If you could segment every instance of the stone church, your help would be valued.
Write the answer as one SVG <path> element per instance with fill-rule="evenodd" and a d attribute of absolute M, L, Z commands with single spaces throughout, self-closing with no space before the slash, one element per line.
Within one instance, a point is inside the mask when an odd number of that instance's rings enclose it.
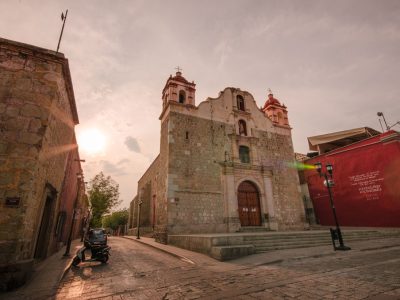
<path fill-rule="evenodd" d="M 287 108 L 276 99 L 270 91 L 264 106 L 259 108 L 251 94 L 238 88 L 227 87 L 215 98 L 208 98 L 196 107 L 195 101 L 196 85 L 183 77 L 179 70 L 175 76 L 169 76 L 162 92 L 162 111 L 159 118 L 161 122 L 160 153 L 138 182 L 138 195 L 131 201 L 129 224 L 131 234 L 135 233 L 139 218 L 141 233 L 151 233 L 158 241 L 167 243 L 169 234 L 207 233 L 223 233 L 264 228 L 268 230 L 288 230 L 305 229 L 305 214 L 300 192 L 297 170 L 288 167 L 294 160 L 294 154 Z"/>

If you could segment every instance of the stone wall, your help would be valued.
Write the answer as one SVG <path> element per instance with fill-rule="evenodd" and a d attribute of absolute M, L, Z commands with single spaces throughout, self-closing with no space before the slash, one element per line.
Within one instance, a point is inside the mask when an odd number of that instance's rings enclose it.
<path fill-rule="evenodd" d="M 48 220 L 41 257 L 49 255 L 55 249 L 54 230 L 60 203 L 59 198 L 62 187 L 69 150 L 74 149 L 74 126 L 78 121 L 68 64 L 63 55 L 39 48 L 6 40 L 0 39 L 0 176 L 0 268 L 8 268 L 14 264 L 17 271 L 10 284 L 1 287 L 2 289 L 12 287 L 12 281 L 22 281 L 17 276 L 26 276 L 18 274 L 18 265 L 25 266 L 33 261 L 42 217 L 45 207 L 48 211 Z M 52 198 L 46 207 L 46 198 Z M 18 204 L 10 205 L 13 201 Z"/>
<path fill-rule="evenodd" d="M 297 171 L 289 166 L 294 159 L 291 136 L 272 132 L 267 132 L 254 129 L 251 137 L 238 136 L 233 125 L 183 114 L 171 111 L 169 115 L 170 122 L 169 129 L 169 150 L 168 199 L 169 233 L 173 234 L 186 233 L 204 233 L 234 231 L 238 229 L 237 200 L 237 187 L 242 180 L 251 180 L 259 188 L 263 222 L 268 229 L 269 218 L 273 215 L 278 230 L 304 229 L 305 218 L 303 205 L 300 193 Z M 236 199 L 229 204 L 234 207 L 227 207 L 229 199 L 225 198 L 222 183 L 223 174 L 227 165 L 231 165 L 231 171 L 234 175 L 234 184 L 228 188 L 235 190 L 233 194 Z M 238 145 L 248 145 L 251 150 L 251 164 L 240 164 L 238 152 Z M 268 172 L 272 185 L 272 190 L 268 191 L 264 183 L 265 169 L 272 170 Z M 268 207 L 267 201 L 273 202 L 272 207 Z"/>
<path fill-rule="evenodd" d="M 259 153 L 261 162 L 265 165 L 272 167 L 273 177 L 272 176 L 273 195 L 275 211 L 275 215 L 279 230 L 305 229 L 306 224 L 305 215 L 299 182 L 297 170 L 291 166 L 294 161 L 294 152 L 293 150 L 291 136 L 267 132 L 259 132 Z"/>
<path fill-rule="evenodd" d="M 168 196 L 167 192 L 168 182 L 169 152 L 168 153 L 169 141 L 169 119 L 167 118 L 161 122 L 160 143 L 160 154 L 158 158 L 158 171 L 156 183 L 156 201 L 155 208 L 156 212 L 154 228 L 154 236 L 156 241 L 163 243 L 167 243 L 168 227 Z"/>
<path fill-rule="evenodd" d="M 138 183 L 138 198 L 135 204 L 135 224 L 137 224 L 138 211 L 138 201 L 141 201 L 140 216 L 140 226 L 153 226 L 153 213 L 154 215 L 153 206 L 153 195 L 156 195 L 157 190 L 156 189 L 159 170 L 158 163 L 158 156 L 145 173 L 140 179 Z"/>
<path fill-rule="evenodd" d="M 168 183 L 168 222 L 169 226 L 168 232 L 172 234 L 183 233 L 218 232 L 225 230 L 225 226 L 223 222 L 224 210 L 221 181 L 221 168 L 220 163 L 224 161 L 224 152 L 230 148 L 230 140 L 226 131 L 226 124 L 173 112 L 169 113 L 169 160 Z"/>

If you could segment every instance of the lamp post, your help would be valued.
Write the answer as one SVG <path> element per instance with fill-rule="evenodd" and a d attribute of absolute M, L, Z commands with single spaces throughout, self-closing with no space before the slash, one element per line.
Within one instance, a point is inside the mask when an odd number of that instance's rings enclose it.
<path fill-rule="evenodd" d="M 139 199 L 138 204 L 138 212 L 137 227 L 137 235 L 136 239 L 140 239 L 140 218 L 141 206 L 143 202 L 141 199 Z"/>
<path fill-rule="evenodd" d="M 332 211 L 336 227 L 336 229 L 334 229 L 330 228 L 331 235 L 333 246 L 335 251 L 338 250 L 351 250 L 351 248 L 344 245 L 344 244 L 339 224 L 337 218 L 336 211 L 333 200 L 331 189 L 334 185 L 334 181 L 332 180 L 333 176 L 333 168 L 332 164 L 326 164 L 326 168 L 327 172 L 322 172 L 322 164 L 318 162 L 318 163 L 314 164 L 315 168 L 318 172 L 320 177 L 324 177 L 324 184 L 327 188 L 329 196 L 330 204 Z M 335 240 L 339 240 L 339 246 L 336 246 L 335 241 Z"/>

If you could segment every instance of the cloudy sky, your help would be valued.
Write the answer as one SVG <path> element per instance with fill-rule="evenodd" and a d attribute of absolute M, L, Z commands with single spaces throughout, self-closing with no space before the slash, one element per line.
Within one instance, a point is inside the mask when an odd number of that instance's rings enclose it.
<path fill-rule="evenodd" d="M 400 1 L 379 0 L 313 1 L 204 0 L 200 1 L 182 0 L 139 1 L 129 0 L 100 1 L 12 0 L 0 0 L 0 37 L 55 50 L 61 28 L 60 13 L 68 9 L 68 15 L 60 50 L 69 59 L 80 121 L 77 130 L 82 158 L 86 159 L 84 166 L 85 176 L 88 180 L 101 170 L 110 175 L 120 184 L 121 197 L 125 208 L 136 193 L 137 181 L 159 152 L 161 92 L 166 80 L 178 64 L 183 70 L 183 76 L 197 84 L 196 100 L 197 104 L 209 97 L 214 97 L 228 85 L 252 92 L 259 106 L 264 104 L 268 88 L 272 89 L 275 96 L 288 107 L 295 151 L 308 152 L 307 137 L 330 132 L 366 126 L 381 130 L 376 112 L 382 111 L 390 125 L 400 120 Z M 94 144 L 104 137 L 104 146 L 98 145 L 98 152 L 83 147 L 82 135 L 87 140 L 94 137 Z"/>

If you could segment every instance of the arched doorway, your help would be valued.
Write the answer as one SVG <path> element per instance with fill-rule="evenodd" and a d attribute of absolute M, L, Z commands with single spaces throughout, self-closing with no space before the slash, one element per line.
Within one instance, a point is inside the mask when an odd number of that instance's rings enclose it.
<path fill-rule="evenodd" d="M 261 220 L 260 211 L 261 213 L 259 195 L 258 191 L 256 187 L 252 182 L 248 181 L 244 181 L 239 185 L 238 190 L 238 203 L 239 215 L 241 226 L 261 226 Z"/>

